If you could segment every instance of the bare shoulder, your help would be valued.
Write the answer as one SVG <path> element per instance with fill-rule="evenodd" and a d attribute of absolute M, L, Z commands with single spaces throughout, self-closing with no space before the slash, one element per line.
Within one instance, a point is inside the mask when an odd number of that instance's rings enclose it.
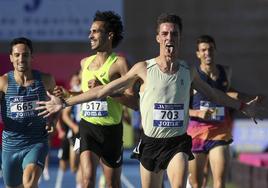
<path fill-rule="evenodd" d="M 142 61 L 135 63 L 133 67 L 133 69 L 135 69 L 141 71 L 146 71 L 147 69 L 147 62 L 145 61 Z"/>
<path fill-rule="evenodd" d="M 81 59 L 80 64 L 81 68 L 83 69 L 86 61 L 88 57 L 84 57 L 86 58 Z"/>
<path fill-rule="evenodd" d="M 128 72 L 129 68 L 129 66 L 125 57 L 119 56 L 118 55 L 116 60 L 112 65 L 109 71 L 109 75 L 112 80 L 118 78 L 118 76 L 122 76 L 124 75 Z"/>
<path fill-rule="evenodd" d="M 118 70 L 123 69 L 128 70 L 128 68 L 129 66 L 126 58 L 122 56 L 118 56 L 116 61 L 113 65 L 114 67 L 115 65 Z"/>
<path fill-rule="evenodd" d="M 147 72 L 147 65 L 146 61 L 140 61 L 133 65 L 134 66 L 130 69 L 129 74 L 134 75 L 136 76 L 134 77 L 138 77 L 142 79 L 142 80 L 146 80 L 145 79 Z"/>
<path fill-rule="evenodd" d="M 6 92 L 6 91 L 8 84 L 8 79 L 7 74 L 3 74 L 5 75 L 0 76 L 0 92 Z"/>
<path fill-rule="evenodd" d="M 116 62 L 117 63 L 122 65 L 123 64 L 127 64 L 127 59 L 124 57 L 119 55 Z"/>

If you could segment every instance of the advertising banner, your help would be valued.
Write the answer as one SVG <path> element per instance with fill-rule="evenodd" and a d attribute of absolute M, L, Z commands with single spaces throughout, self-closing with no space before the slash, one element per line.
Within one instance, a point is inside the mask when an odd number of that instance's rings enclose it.
<path fill-rule="evenodd" d="M 0 0 L 0 41 L 9 41 L 13 38 L 20 36 L 25 36 L 37 41 L 84 41 L 88 34 L 89 26 L 96 11 L 99 10 L 103 11 L 106 10 L 110 10 L 114 11 L 123 17 L 122 12 L 123 5 L 121 0 L 49 0 Z"/>

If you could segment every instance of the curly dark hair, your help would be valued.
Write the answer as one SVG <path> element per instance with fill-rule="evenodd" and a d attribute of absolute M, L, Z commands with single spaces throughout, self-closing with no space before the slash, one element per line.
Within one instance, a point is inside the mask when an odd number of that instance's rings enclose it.
<path fill-rule="evenodd" d="M 17 44 L 23 44 L 27 46 L 28 46 L 29 50 L 30 48 L 31 55 L 33 52 L 33 48 L 32 41 L 30 39 L 23 37 L 17 37 L 19 38 L 14 38 L 10 43 L 10 47 L 9 52 L 11 55 L 13 50 L 13 46 L 15 46 Z"/>
<path fill-rule="evenodd" d="M 123 25 L 121 20 L 121 16 L 116 13 L 112 11 L 106 11 L 100 12 L 102 11 L 97 11 L 93 20 L 94 21 L 102 21 L 105 23 L 104 25 L 106 32 L 113 32 L 112 46 L 113 48 L 117 47 L 120 42 L 123 38 Z"/>
<path fill-rule="evenodd" d="M 181 36 L 183 26 L 182 25 L 182 20 L 178 15 L 169 13 L 163 13 L 158 16 L 156 29 L 157 35 L 159 32 L 159 28 L 162 23 L 172 23 L 177 24 L 179 28 L 180 34 Z"/>

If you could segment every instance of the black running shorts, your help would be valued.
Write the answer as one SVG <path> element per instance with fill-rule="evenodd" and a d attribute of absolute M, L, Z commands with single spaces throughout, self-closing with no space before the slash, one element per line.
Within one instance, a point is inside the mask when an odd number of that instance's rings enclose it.
<path fill-rule="evenodd" d="M 190 136 L 186 134 L 179 136 L 168 138 L 155 138 L 149 137 L 143 134 L 142 135 L 141 140 L 137 146 L 133 151 L 133 153 L 131 157 L 132 158 L 138 159 L 141 163 L 147 170 L 152 171 L 156 173 L 160 171 L 161 170 L 165 170 L 167 167 L 170 161 L 177 153 L 181 152 L 185 153 L 189 156 L 189 160 L 195 159 L 191 151 L 192 144 L 192 140 Z"/>
<path fill-rule="evenodd" d="M 80 144 L 80 154 L 84 151 L 91 151 L 97 154 L 102 160 L 106 165 L 112 168 L 117 168 L 121 166 L 122 164 L 123 158 L 122 153 L 123 155 L 123 139 L 122 141 L 123 133 L 123 128 L 122 123 L 115 125 L 107 125 L 109 126 L 101 125 L 96 125 L 88 122 L 82 119 L 79 124 L 79 129 L 81 139 Z"/>

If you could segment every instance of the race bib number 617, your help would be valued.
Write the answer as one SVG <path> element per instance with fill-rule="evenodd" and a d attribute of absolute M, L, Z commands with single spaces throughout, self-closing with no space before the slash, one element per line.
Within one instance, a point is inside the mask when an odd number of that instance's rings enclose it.
<path fill-rule="evenodd" d="M 82 114 L 86 117 L 103 117 L 108 116 L 108 106 L 107 101 L 90 101 L 92 102 L 84 103 L 82 105 Z"/>

